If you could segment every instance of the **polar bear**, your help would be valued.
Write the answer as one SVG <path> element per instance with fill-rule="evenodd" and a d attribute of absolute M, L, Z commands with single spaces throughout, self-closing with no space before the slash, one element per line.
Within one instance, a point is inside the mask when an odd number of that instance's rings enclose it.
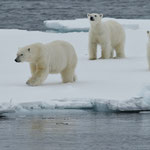
<path fill-rule="evenodd" d="M 101 46 L 102 51 L 101 54 L 101 58 L 104 59 L 113 58 L 114 54 L 114 48 L 116 52 L 116 58 L 124 58 L 125 56 L 124 50 L 125 38 L 125 32 L 123 28 L 120 24 L 115 21 L 111 20 L 110 21 L 102 22 L 103 14 L 99 14 L 93 13 L 91 14 L 87 14 L 87 16 L 90 22 L 89 39 L 89 59 L 91 60 L 95 60 L 97 57 L 97 45 L 100 44 Z"/>
<path fill-rule="evenodd" d="M 150 31 L 147 31 L 148 38 L 147 47 L 147 57 L 149 70 L 150 72 Z"/>
<path fill-rule="evenodd" d="M 35 43 L 24 47 L 18 50 L 17 56 L 15 60 L 17 62 L 29 62 L 32 76 L 32 77 L 25 83 L 31 86 L 37 86 L 42 84 L 49 74 L 55 74 L 60 73 L 62 78 L 63 83 L 72 82 L 76 81 L 75 70 L 77 63 L 77 56 L 75 51 L 73 47 L 70 43 L 63 41 L 61 41 L 57 40 L 59 41 L 54 41 L 50 43 L 45 44 L 39 43 Z"/>

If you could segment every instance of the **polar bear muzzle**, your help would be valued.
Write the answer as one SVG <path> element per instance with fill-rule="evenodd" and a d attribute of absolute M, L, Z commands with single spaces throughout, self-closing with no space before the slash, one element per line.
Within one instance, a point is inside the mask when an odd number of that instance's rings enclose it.
<path fill-rule="evenodd" d="M 17 56 L 15 60 L 15 62 L 19 62 L 18 63 L 22 61 L 20 60 L 19 56 Z"/>

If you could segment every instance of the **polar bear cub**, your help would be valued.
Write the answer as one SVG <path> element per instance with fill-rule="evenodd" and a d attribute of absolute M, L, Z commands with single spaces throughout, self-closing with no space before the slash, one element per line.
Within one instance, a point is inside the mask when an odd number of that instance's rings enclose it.
<path fill-rule="evenodd" d="M 49 74 L 55 74 L 60 73 L 62 77 L 62 81 L 65 83 L 68 82 L 74 82 L 76 79 L 75 73 L 75 69 L 77 64 L 77 56 L 75 51 L 73 47 L 70 43 L 63 41 L 53 41 L 53 42 L 45 44 L 39 43 L 32 44 L 24 47 L 18 50 L 17 56 L 15 60 L 17 62 L 29 62 L 32 76 L 26 83 L 27 84 L 31 86 L 37 86 L 42 84 Z"/>
<path fill-rule="evenodd" d="M 92 60 L 96 59 L 97 57 L 97 45 L 100 44 L 101 46 L 102 51 L 101 54 L 101 58 L 104 59 L 113 58 L 114 54 L 114 50 L 115 48 L 117 58 L 124 58 L 125 56 L 124 50 L 125 40 L 125 33 L 123 28 L 120 24 L 115 21 L 111 20 L 110 21 L 102 22 L 103 14 L 99 14 L 94 13 L 90 14 L 87 14 L 88 18 L 90 22 L 89 39 L 89 59 Z"/>
<path fill-rule="evenodd" d="M 147 47 L 147 57 L 149 70 L 150 72 L 150 31 L 147 31 L 148 38 Z"/>

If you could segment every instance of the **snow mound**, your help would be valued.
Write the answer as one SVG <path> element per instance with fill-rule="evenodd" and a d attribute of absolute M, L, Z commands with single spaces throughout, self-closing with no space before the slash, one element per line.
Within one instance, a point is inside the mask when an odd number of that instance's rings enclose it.
<path fill-rule="evenodd" d="M 53 32 L 67 33 L 68 32 L 88 32 L 89 30 L 90 25 L 88 19 L 84 19 L 86 18 L 82 19 L 68 20 L 48 20 L 44 21 L 44 24 L 48 30 L 48 31 Z M 104 18 L 104 21 L 112 20 L 116 20 L 118 22 L 123 25 L 124 28 L 129 29 L 135 30 L 140 29 L 147 29 L 147 30 L 149 29 L 150 21 L 148 20 L 138 20 L 122 19 L 106 18 Z"/>
<path fill-rule="evenodd" d="M 65 33 L 68 32 L 88 32 L 89 30 L 89 23 L 87 19 L 77 19 L 75 20 L 50 20 L 44 21 L 44 25 L 45 25 L 47 29 L 48 27 L 48 31 L 55 32 Z"/>
<path fill-rule="evenodd" d="M 133 112 L 148 111 L 150 110 L 150 103 L 145 102 L 145 99 L 143 97 L 139 97 L 137 98 L 133 98 L 129 100 L 122 102 L 120 102 L 112 100 L 107 100 L 109 101 L 103 100 L 98 100 L 93 103 L 95 105 L 93 105 L 94 107 L 93 108 L 98 111 L 111 112 Z"/>
<path fill-rule="evenodd" d="M 0 107 L 0 117 L 4 115 L 2 114 L 10 113 L 14 113 L 15 111 L 15 109 L 11 106 L 10 102 L 9 104 L 5 103 L 6 104 L 1 104 Z"/>

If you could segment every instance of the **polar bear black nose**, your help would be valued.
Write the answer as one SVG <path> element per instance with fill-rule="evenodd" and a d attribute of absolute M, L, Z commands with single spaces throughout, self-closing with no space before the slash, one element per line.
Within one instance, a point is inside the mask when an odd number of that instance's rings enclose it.
<path fill-rule="evenodd" d="M 94 17 L 91 16 L 90 19 L 92 21 L 94 21 Z"/>
<path fill-rule="evenodd" d="M 15 62 L 18 62 L 17 58 L 16 57 Z"/>
<path fill-rule="evenodd" d="M 17 58 L 13 61 L 18 62 L 19 62 L 21 61 Z"/>

